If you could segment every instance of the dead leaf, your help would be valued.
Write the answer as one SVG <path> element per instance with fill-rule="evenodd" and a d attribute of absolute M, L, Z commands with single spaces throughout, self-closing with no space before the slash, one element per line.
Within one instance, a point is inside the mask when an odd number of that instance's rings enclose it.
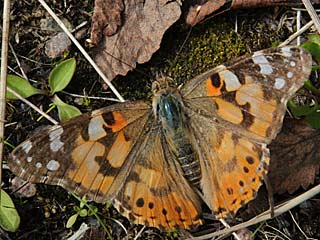
<path fill-rule="evenodd" d="M 202 20 L 208 15 L 216 11 L 226 3 L 226 0 L 212 0 L 206 2 L 201 5 L 199 5 L 191 6 L 188 12 L 186 19 L 186 23 L 191 26 L 193 26 L 200 22 Z"/>
<path fill-rule="evenodd" d="M 124 0 L 124 11 L 122 11 L 121 5 L 122 1 L 117 1 L 109 6 L 111 1 L 95 0 L 95 15 L 93 19 L 93 28 L 91 34 L 91 41 L 97 44 L 94 49 L 95 61 L 111 81 L 116 75 L 125 75 L 127 72 L 135 67 L 137 63 L 144 63 L 148 61 L 154 52 L 158 50 L 164 33 L 172 24 L 178 20 L 181 14 L 180 6 L 178 1 L 164 0 L 147 1 L 129 0 Z M 101 36 L 102 41 L 99 43 L 99 36 Z"/>
<path fill-rule="evenodd" d="M 239 8 L 249 8 L 264 7 L 280 5 L 300 5 L 302 4 L 301 0 L 233 0 L 232 2 L 232 6 L 230 6 L 234 9 Z M 313 0 L 312 3 L 319 3 L 319 1 L 317 0 Z"/>
<path fill-rule="evenodd" d="M 228 9 L 251 8 L 265 7 L 281 5 L 288 5 L 292 6 L 296 5 L 300 5 L 302 4 L 300 0 L 231 0 L 208 0 L 206 1 L 201 1 L 201 4 L 194 3 L 194 5 L 189 8 L 186 19 L 186 23 L 191 26 L 194 26 L 202 20 L 207 16 L 218 10 L 224 6 Z M 319 0 L 313 0 L 312 3 L 315 4 L 320 2 Z"/>
<path fill-rule="evenodd" d="M 106 36 L 111 36 L 117 32 L 119 27 L 122 25 L 122 21 L 121 16 L 123 14 L 124 8 L 123 0 L 96 0 L 94 8 L 94 14 L 92 18 L 92 24 L 91 37 L 90 39 L 93 44 L 97 46 L 104 34 Z"/>
<path fill-rule="evenodd" d="M 319 171 L 320 163 L 320 130 L 312 128 L 302 121 L 299 121 L 290 119 L 286 119 L 282 130 L 277 137 L 269 146 L 271 155 L 270 168 L 268 176 L 271 183 L 273 192 L 280 194 L 286 192 L 292 193 L 300 187 L 306 189 L 309 185 L 314 183 L 316 175 Z"/>

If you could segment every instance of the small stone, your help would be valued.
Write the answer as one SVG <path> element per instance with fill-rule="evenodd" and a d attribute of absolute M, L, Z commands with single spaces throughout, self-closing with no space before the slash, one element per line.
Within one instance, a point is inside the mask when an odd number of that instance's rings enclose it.
<path fill-rule="evenodd" d="M 64 52 L 69 51 L 70 48 L 72 43 L 68 36 L 63 32 L 61 32 L 59 33 L 46 42 L 45 47 L 45 53 L 48 57 L 53 58 L 63 55 Z"/>

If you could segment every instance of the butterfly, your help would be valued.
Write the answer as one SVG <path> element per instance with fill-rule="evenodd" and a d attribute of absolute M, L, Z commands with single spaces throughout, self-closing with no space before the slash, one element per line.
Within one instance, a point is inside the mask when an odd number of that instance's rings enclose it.
<path fill-rule="evenodd" d="M 170 78 L 161 77 L 152 84 L 153 96 L 152 101 L 135 101 L 116 104 L 77 117 L 65 123 L 44 129 L 19 145 L 12 153 L 8 162 L 8 166 L 14 174 L 30 182 L 58 185 L 81 196 L 86 195 L 87 199 L 101 203 L 111 200 L 119 212 L 133 223 L 156 227 L 167 230 L 172 228 L 189 229 L 202 223 L 201 214 L 204 201 L 219 219 L 235 214 L 237 210 L 255 197 L 262 182 L 263 175 L 268 173 L 269 151 L 267 146 L 280 130 L 286 109 L 286 103 L 303 84 L 311 72 L 311 55 L 299 47 L 287 46 L 259 51 L 208 71 L 194 78 L 178 89 Z"/>

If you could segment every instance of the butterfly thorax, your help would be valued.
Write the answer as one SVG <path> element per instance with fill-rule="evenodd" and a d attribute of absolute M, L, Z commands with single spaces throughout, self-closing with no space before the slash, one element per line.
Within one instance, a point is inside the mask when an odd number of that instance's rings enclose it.
<path fill-rule="evenodd" d="M 153 102 L 153 107 L 155 116 L 162 126 L 163 134 L 167 143 L 176 159 L 178 161 L 186 179 L 194 186 L 198 187 L 201 177 L 200 164 L 191 143 L 191 136 L 187 121 L 189 121 L 183 110 L 183 103 L 181 95 L 178 89 L 175 87 L 170 79 L 163 78 L 154 83 L 153 88 L 154 93 Z"/>

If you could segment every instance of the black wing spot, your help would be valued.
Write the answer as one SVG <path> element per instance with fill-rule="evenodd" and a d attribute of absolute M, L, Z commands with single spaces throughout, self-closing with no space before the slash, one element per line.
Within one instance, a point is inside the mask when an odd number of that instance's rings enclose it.
<path fill-rule="evenodd" d="M 210 76 L 210 77 L 212 85 L 216 88 L 219 88 L 221 85 L 221 81 L 220 77 L 218 73 L 216 73 Z"/>
<path fill-rule="evenodd" d="M 180 206 L 176 206 L 175 209 L 175 210 L 177 213 L 181 213 L 182 211 L 181 207 Z"/>
<path fill-rule="evenodd" d="M 112 112 L 105 112 L 107 113 L 103 113 L 102 116 L 105 122 L 110 126 L 114 124 L 115 122 L 115 120 Z"/>
<path fill-rule="evenodd" d="M 138 207 L 143 207 L 144 205 L 144 199 L 143 198 L 139 198 L 138 200 L 137 198 L 136 205 Z"/>
<path fill-rule="evenodd" d="M 153 202 L 149 202 L 148 207 L 150 208 L 148 209 L 153 209 L 154 207 L 154 203 Z"/>
<path fill-rule="evenodd" d="M 249 164 L 253 164 L 254 162 L 254 158 L 251 156 L 247 156 L 246 159 Z"/>
<path fill-rule="evenodd" d="M 244 186 L 244 182 L 241 180 L 240 179 L 239 184 L 242 188 Z"/>
<path fill-rule="evenodd" d="M 164 207 L 162 210 L 162 213 L 163 215 L 167 215 L 167 211 Z"/>

